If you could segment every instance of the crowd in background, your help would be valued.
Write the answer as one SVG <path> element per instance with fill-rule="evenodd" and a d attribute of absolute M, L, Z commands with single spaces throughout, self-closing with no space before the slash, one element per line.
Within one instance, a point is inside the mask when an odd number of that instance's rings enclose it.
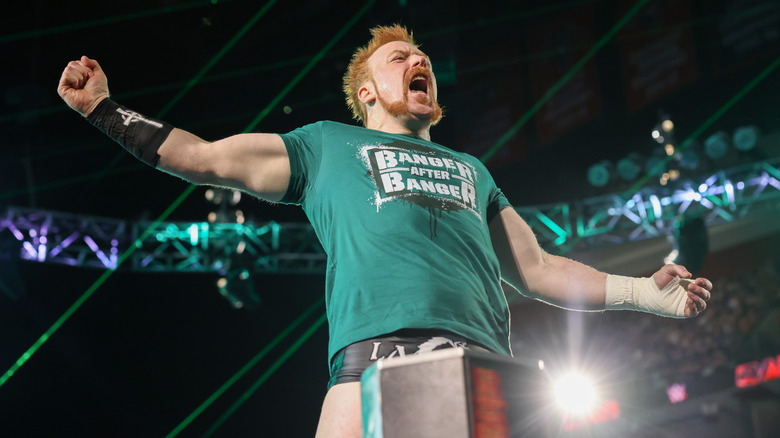
<path fill-rule="evenodd" d="M 774 259 L 768 259 L 750 268 L 738 270 L 715 280 L 716 288 L 705 312 L 698 317 L 690 320 L 665 318 L 638 312 L 620 311 L 589 313 L 560 311 L 556 310 L 513 333 L 513 348 L 516 356 L 536 356 L 552 362 L 569 360 L 573 357 L 586 366 L 591 365 L 623 382 L 631 382 L 664 394 L 666 388 L 675 383 L 687 383 L 689 391 L 702 393 L 718 389 L 717 385 L 734 385 L 734 367 L 738 364 L 780 354 L 780 330 L 771 330 L 772 325 L 780 325 L 780 271 Z M 531 318 L 532 309 L 526 316 L 521 312 L 512 318 Z M 714 380 L 717 375 L 722 375 L 720 384 Z"/>

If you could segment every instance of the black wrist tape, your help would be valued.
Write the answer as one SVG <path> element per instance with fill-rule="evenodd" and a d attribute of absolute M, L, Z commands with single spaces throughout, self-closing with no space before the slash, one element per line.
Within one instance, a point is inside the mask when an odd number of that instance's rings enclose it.
<path fill-rule="evenodd" d="M 159 160 L 158 150 L 173 129 L 173 126 L 161 121 L 148 118 L 107 98 L 100 102 L 87 118 L 90 123 L 102 131 L 141 161 L 156 168 Z"/>

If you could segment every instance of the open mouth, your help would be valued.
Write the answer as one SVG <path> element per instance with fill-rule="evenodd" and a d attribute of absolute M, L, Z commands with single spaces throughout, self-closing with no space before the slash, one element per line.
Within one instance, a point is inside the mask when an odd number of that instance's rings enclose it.
<path fill-rule="evenodd" d="M 427 94 L 428 92 L 428 79 L 426 75 L 421 74 L 417 74 L 412 77 L 409 86 L 409 90 L 415 92 L 419 92 Z"/>

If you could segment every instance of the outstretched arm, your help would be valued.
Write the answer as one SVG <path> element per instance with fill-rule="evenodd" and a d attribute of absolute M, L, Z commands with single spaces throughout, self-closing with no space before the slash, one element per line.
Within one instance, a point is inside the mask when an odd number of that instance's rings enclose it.
<path fill-rule="evenodd" d="M 677 265 L 665 265 L 649 279 L 640 279 L 609 275 L 575 261 L 546 253 L 539 246 L 531 229 L 513 208 L 506 207 L 490 222 L 490 230 L 494 248 L 501 264 L 502 279 L 524 294 L 560 307 L 577 310 L 629 309 L 645 311 L 665 316 L 682 317 L 694 317 L 704 310 L 712 288 L 711 282 L 704 278 L 687 281 L 692 276 L 684 267 Z"/>
<path fill-rule="evenodd" d="M 282 138 L 274 134 L 240 134 L 213 142 L 206 141 L 193 134 L 150 119 L 154 123 L 147 123 L 138 131 L 123 131 L 130 123 L 114 123 L 124 120 L 126 109 L 106 100 L 109 96 L 107 77 L 96 60 L 83 56 L 79 60 L 70 62 L 64 70 L 59 82 L 58 93 L 68 105 L 105 131 L 107 124 L 111 129 L 109 135 L 143 161 L 160 169 L 196 184 L 207 184 L 243 190 L 270 201 L 280 201 L 285 194 L 290 178 L 289 160 Z"/>

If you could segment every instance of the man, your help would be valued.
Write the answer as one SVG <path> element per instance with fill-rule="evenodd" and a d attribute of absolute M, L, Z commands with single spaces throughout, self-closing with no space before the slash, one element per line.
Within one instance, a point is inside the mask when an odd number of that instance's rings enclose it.
<path fill-rule="evenodd" d="M 110 101 L 106 77 L 96 60 L 85 57 L 67 64 L 57 89 L 66 103 L 144 162 L 193 183 L 240 189 L 268 201 L 300 204 L 304 209 L 328 254 L 326 299 L 329 322 L 331 378 L 316 435 L 323 437 L 361 437 L 359 374 L 374 360 L 454 345 L 510 355 L 508 306 L 500 285 L 502 279 L 524 294 L 558 306 L 579 310 L 633 309 L 674 317 L 692 317 L 704 310 L 713 285 L 706 279 L 686 280 L 692 276 L 683 266 L 666 265 L 650 278 L 641 279 L 607 275 L 576 262 L 542 252 L 532 232 L 496 186 L 486 168 L 478 160 L 430 141 L 430 128 L 441 118 L 436 81 L 429 60 L 404 27 L 374 27 L 371 41 L 354 54 L 343 83 L 349 107 L 366 128 L 325 121 L 305 126 L 286 134 L 241 134 L 210 143 L 160 121 L 150 119 Z"/>

